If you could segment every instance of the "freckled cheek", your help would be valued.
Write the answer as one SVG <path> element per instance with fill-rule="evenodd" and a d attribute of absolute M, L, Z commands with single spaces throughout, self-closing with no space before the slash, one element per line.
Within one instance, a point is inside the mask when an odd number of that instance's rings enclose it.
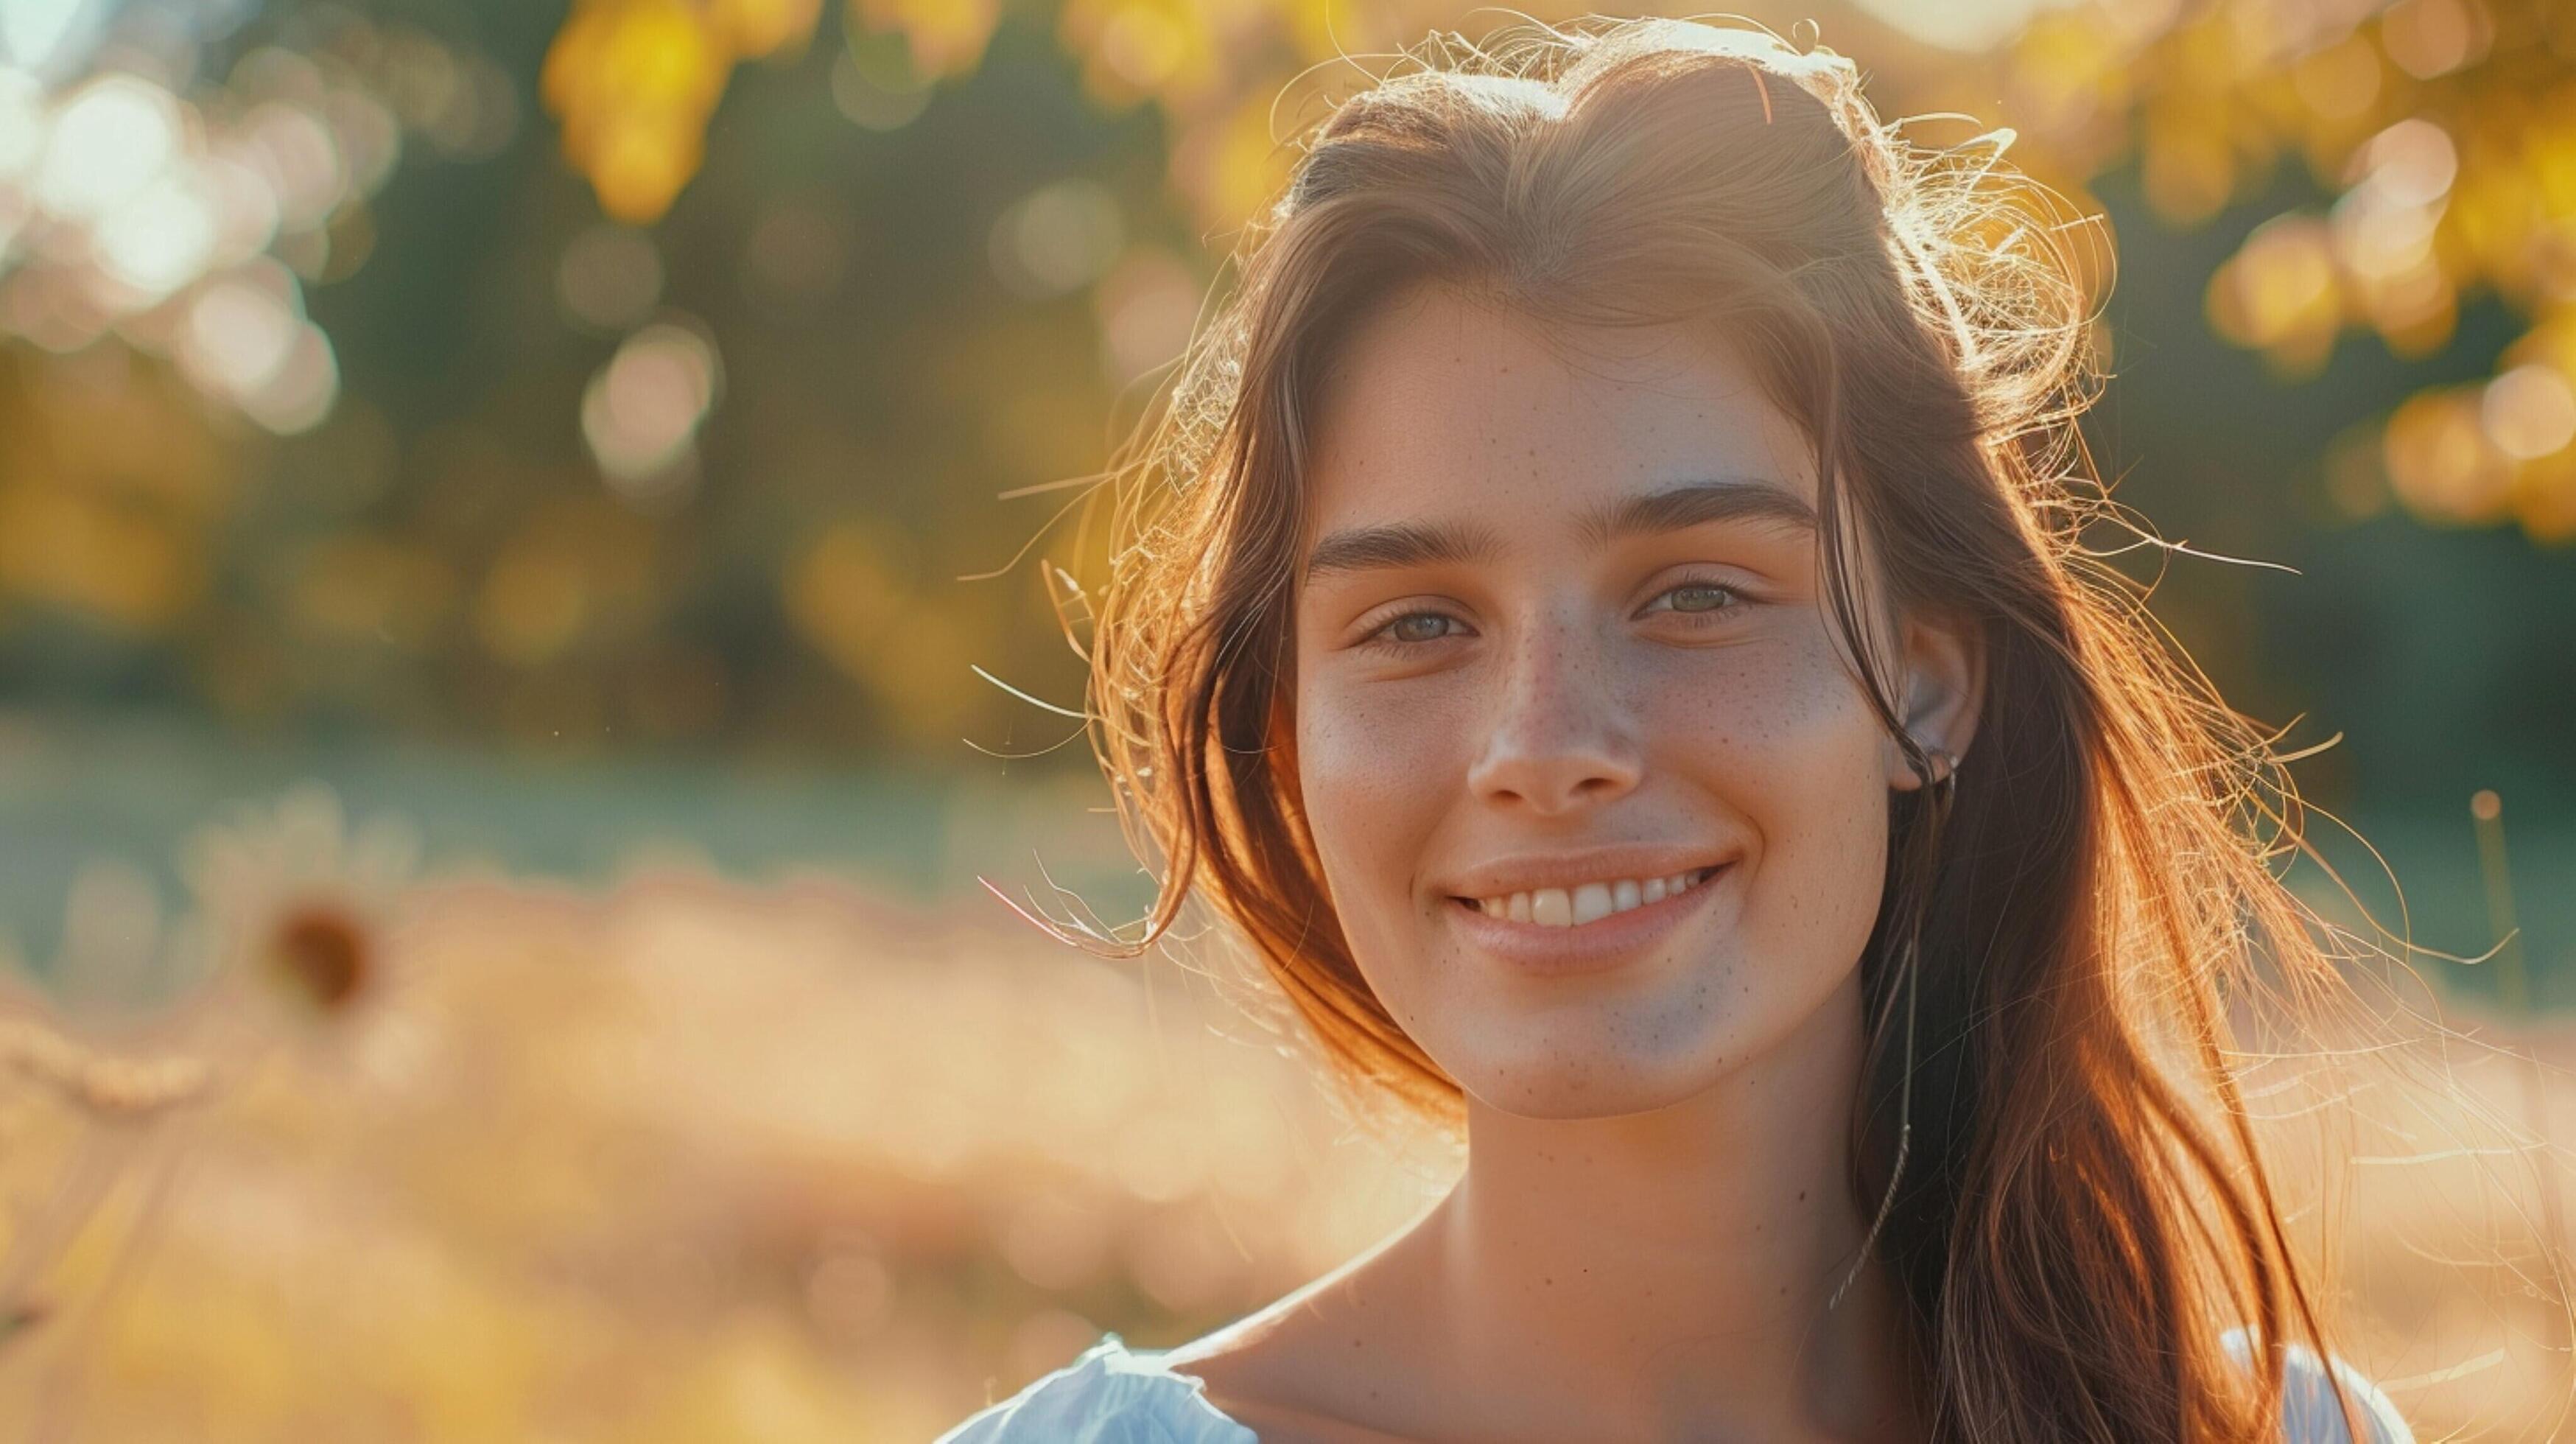
<path fill-rule="evenodd" d="M 1650 682 L 1641 695 L 1661 762 L 1722 802 L 1738 824 L 1750 830 L 1755 863 L 1748 926 L 1760 933 L 1770 924 L 1812 937 L 1820 924 L 1872 918 L 1883 874 L 1885 794 L 1876 714 L 1821 635 L 1810 644 L 1797 643 L 1696 653 L 1697 666 L 1670 669 Z"/>
<path fill-rule="evenodd" d="M 1299 779 L 1309 824 L 1346 930 L 1355 936 L 1371 931 L 1372 917 L 1394 918 L 1407 911 L 1422 854 L 1465 774 L 1464 729 L 1445 719 L 1432 689 L 1339 687 L 1327 681 L 1300 687 L 1297 733 Z"/>
<path fill-rule="evenodd" d="M 1745 647 L 1669 653 L 1639 670 L 1634 695 L 1648 734 L 1669 763 L 1693 771 L 1693 759 L 1793 788 L 1849 766 L 1856 754 L 1867 760 L 1877 723 L 1864 698 L 1822 641 L 1789 635 Z"/>

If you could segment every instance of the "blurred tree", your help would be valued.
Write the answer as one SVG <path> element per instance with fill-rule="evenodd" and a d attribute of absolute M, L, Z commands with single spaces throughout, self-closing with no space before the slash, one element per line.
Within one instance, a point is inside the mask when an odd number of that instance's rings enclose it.
<path fill-rule="evenodd" d="M 22 704 L 209 706 L 235 726 L 444 736 L 555 751 L 678 747 L 981 767 L 972 747 L 1075 765 L 1074 725 L 988 683 L 1069 705 L 1082 681 L 1046 606 L 1044 560 L 1077 570 L 1101 538 L 1047 521 L 1180 349 L 1234 234 L 1286 174 L 1289 133 L 1364 78 L 1361 60 L 1475 17 L 1456 5 L 1088 0 L 1004 8 L 966 0 L 582 0 L 556 8 L 461 0 L 184 7 L 129 0 L 1 65 L 0 214 L 17 215 L 0 278 L 0 696 Z M 2013 157 L 2118 236 L 2120 271 L 2101 337 L 2118 376 L 2091 430 L 2130 502 L 2196 548 L 2286 561 L 2307 577 L 2186 561 L 2159 595 L 2162 614 L 2258 716 L 2320 710 L 2354 745 L 2319 762 L 2332 794 L 2369 779 L 2450 808 L 2473 786 L 2576 787 L 2557 719 L 2576 692 L 2567 531 L 2571 88 L 2569 23 L 2537 0 L 2100 0 L 2040 8 L 1991 50 L 1943 50 L 1925 7 L 1757 7 L 1782 27 L 1818 8 L 1825 37 L 1870 63 L 1877 100 L 1931 144 L 1974 134 L 1939 111 L 2017 128 Z M 109 245 L 129 217 L 212 216 L 202 246 Z M 127 159 L 87 176 L 81 145 Z"/>

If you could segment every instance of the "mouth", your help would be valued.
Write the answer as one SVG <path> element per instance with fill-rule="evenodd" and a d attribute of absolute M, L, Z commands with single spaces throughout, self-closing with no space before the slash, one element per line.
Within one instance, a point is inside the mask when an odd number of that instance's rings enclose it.
<path fill-rule="evenodd" d="M 1725 864 L 1687 870 L 1665 877 L 1601 879 L 1564 887 L 1550 887 L 1486 897 L 1451 896 L 1451 904 L 1475 911 L 1487 918 L 1545 928 L 1576 929 L 1686 895 L 1724 870 Z"/>
<path fill-rule="evenodd" d="M 1710 909 L 1732 910 L 1740 902 L 1729 882 L 1738 868 L 1736 859 L 1659 878 L 1608 878 L 1561 888 L 1540 888 L 1493 897 L 1448 896 L 1446 906 L 1456 932 L 1475 950 L 1524 974 L 1559 977 L 1620 969 L 1657 955 L 1685 924 L 1708 918 Z"/>

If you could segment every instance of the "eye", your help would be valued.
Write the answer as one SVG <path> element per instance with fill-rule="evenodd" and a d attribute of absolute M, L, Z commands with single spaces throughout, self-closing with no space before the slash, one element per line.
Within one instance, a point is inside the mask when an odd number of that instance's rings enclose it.
<path fill-rule="evenodd" d="M 1746 604 L 1745 595 L 1734 587 L 1713 580 L 1699 579 L 1684 582 L 1661 593 L 1645 609 L 1648 613 L 1660 610 L 1693 615 L 1703 615 L 1734 610 Z"/>
<path fill-rule="evenodd" d="M 1363 639 L 1362 645 L 1377 647 L 1405 647 L 1438 641 L 1450 636 L 1465 634 L 1464 624 L 1454 617 L 1439 612 L 1416 611 L 1393 618 Z"/>

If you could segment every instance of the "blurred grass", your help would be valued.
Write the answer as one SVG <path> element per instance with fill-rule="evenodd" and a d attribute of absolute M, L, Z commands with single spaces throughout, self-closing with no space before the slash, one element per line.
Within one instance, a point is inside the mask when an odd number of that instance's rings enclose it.
<path fill-rule="evenodd" d="M 369 1006 L 298 1047 L 244 1059 L 212 1103 L 140 1125 L 94 1121 L 40 1089 L 0 1090 L 0 1195 L 16 1204 L 5 1260 L 84 1168 L 105 1193 L 33 1289 L 34 1319 L 0 1340 L 0 1414 L 73 1439 L 489 1438 L 918 1440 L 1068 1359 L 1107 1328 L 1146 1348 L 1190 1339 L 1300 1285 L 1396 1228 L 1445 1184 L 1456 1161 L 1428 1137 L 1394 1157 L 1343 1130 L 1286 1039 L 1236 1009 L 1240 960 L 1224 953 L 1103 963 L 1041 939 L 976 884 L 1044 898 L 1051 878 L 1116 922 L 1145 901 L 1095 784 L 1073 774 L 973 780 L 637 757 L 536 765 L 482 753 L 368 741 L 264 751 L 183 722 L 20 717 L 0 739 L 0 903 L 21 968 L 135 1033 L 132 1004 L 197 987 L 173 945 L 191 911 L 179 838 L 309 775 L 355 818 L 399 815 L 437 865 L 357 921 L 377 968 Z M 2305 1132 L 2335 1084 L 2325 1072 L 2260 1065 L 2248 1078 L 2278 1141 L 2295 1226 L 2331 1241 L 2355 1359 L 2386 1380 L 2423 1437 L 2535 1438 L 2569 1377 L 2541 1295 L 2539 1184 L 2478 1144 L 2486 1119 L 2373 1114 L 2327 1153 Z M 2497 965 L 2416 960 L 2455 1025 L 2547 1058 L 2541 1104 L 2511 1060 L 2463 1051 L 2456 1075 L 2502 1117 L 2576 1128 L 2569 945 L 2576 837 L 2504 807 L 2537 1019 L 2499 1013 Z M 2474 822 L 2467 808 L 2354 819 L 2401 882 L 2416 944 L 2475 958 L 2493 941 Z M 2402 915 L 2371 851 L 2315 818 L 2311 837 L 2384 925 Z M 2358 925 L 2317 866 L 2288 873 L 2331 917 Z M 285 892 L 252 900 L 275 928 Z M 305 881 L 336 886 L 328 857 Z"/>
<path fill-rule="evenodd" d="M 280 1055 L 208 1111 L 141 1136 L 139 1162 L 40 1292 L 43 1319 L 8 1344 L 0 1419 L 54 1419 L 75 1438 L 919 1439 L 1117 1326 L 1141 1342 L 1200 1332 L 1338 1262 L 1426 1200 L 1424 1176 L 1337 1149 L 1311 1094 L 1283 1057 L 1213 1038 L 1208 995 L 1176 970 L 1140 971 L 1070 955 L 985 908 L 911 904 L 813 879 L 761 890 L 660 870 L 597 894 L 537 892 L 494 881 L 428 885 L 410 899 L 395 942 L 403 985 L 330 1055 Z M 76 1118 L 20 1092 L 6 1101 L 6 1184 L 19 1196 L 42 1191 L 76 1146 Z M 163 1169 L 175 1169 L 178 1201 L 137 1237 L 133 1211 Z"/>
<path fill-rule="evenodd" d="M 23 1211 L 100 1135 L 125 1140 L 136 1155 L 36 1294 L 37 1320 L 0 1344 L 0 1419 L 35 1422 L 48 1439 L 918 1440 L 1065 1361 L 1109 1327 L 1143 1348 L 1194 1338 L 1329 1269 L 1408 1219 L 1451 1175 L 1456 1159 L 1428 1138 L 1394 1155 L 1345 1137 L 1288 1051 L 1225 1004 L 1217 981 L 1167 963 L 1103 963 L 1053 946 L 971 898 L 911 899 L 814 875 L 758 887 L 678 867 L 642 867 L 605 889 L 533 888 L 496 877 L 418 883 L 384 923 L 386 994 L 325 1047 L 270 1054 L 205 1109 L 105 1134 L 36 1091 L 0 1093 L 0 1185 Z M 2512 1269 L 2534 1267 L 2532 1231 L 2513 1217 L 2474 1117 L 2382 1117 L 2334 1147 L 2358 1163 L 2344 1213 L 2318 1210 L 2317 1188 L 2335 1176 L 2305 1141 L 2328 1081 L 2297 1059 L 2248 1078 L 2288 1165 L 2280 1178 L 2300 1228 L 2335 1236 L 2356 1361 L 2386 1380 L 2425 1439 L 2473 1426 L 2527 1439 L 2566 1382 L 2564 1345 Z M 2576 1026 L 2484 1024 L 2472 1010 L 2456 1019 L 2546 1054 L 2553 1126 L 2574 1127 Z M 2514 1116 L 2526 1074 L 2507 1060 L 2460 1057 L 2462 1082 Z"/>

